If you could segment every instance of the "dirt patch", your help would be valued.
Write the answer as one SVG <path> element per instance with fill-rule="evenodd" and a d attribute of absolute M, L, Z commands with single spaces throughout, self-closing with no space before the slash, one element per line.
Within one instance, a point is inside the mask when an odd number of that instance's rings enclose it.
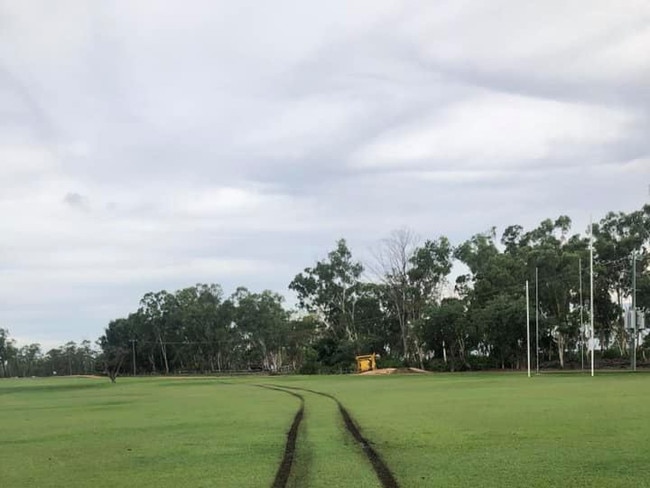
<path fill-rule="evenodd" d="M 337 404 L 346 429 L 360 445 L 364 453 L 370 462 L 381 484 L 382 488 L 399 488 L 397 481 L 393 474 L 379 454 L 362 434 L 360 428 L 348 411 L 336 397 L 330 394 L 309 389 L 288 386 L 283 388 L 304 391 L 323 396 L 331 399 Z"/>
<path fill-rule="evenodd" d="M 304 417 L 304 400 L 303 396 L 297 393 L 279 388 L 263 385 L 255 385 L 259 387 L 282 392 L 294 396 L 300 400 L 301 405 L 294 418 L 291 426 L 286 436 L 286 441 L 284 454 L 271 488 L 285 488 L 288 484 L 292 469 L 296 452 L 296 447 L 298 436 L 299 427 Z"/>
<path fill-rule="evenodd" d="M 430 374 L 430 372 L 422 369 L 410 367 L 411 368 L 384 368 L 363 372 L 358 375 L 377 375 L 400 374 Z"/>

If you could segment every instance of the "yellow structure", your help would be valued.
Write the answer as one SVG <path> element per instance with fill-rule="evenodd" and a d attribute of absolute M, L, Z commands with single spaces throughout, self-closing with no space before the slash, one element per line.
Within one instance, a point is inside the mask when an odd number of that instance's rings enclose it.
<path fill-rule="evenodd" d="M 356 358 L 357 368 L 357 372 L 360 373 L 377 369 L 376 362 L 376 356 L 378 355 L 374 354 L 357 356 Z"/>

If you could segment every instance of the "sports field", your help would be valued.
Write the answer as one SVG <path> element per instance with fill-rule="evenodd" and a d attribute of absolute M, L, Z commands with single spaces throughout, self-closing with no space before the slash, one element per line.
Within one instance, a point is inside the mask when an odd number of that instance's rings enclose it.
<path fill-rule="evenodd" d="M 104 487 L 127 486 L 150 487 L 376 487 L 489 486 L 493 487 L 546 486 L 650 487 L 650 374 L 604 374 L 595 376 L 549 374 L 529 379 L 519 374 L 488 374 L 360 376 L 146 379 L 120 378 L 115 386 L 105 379 L 83 378 L 23 379 L 0 380 L 0 473 L 2 487 Z"/>

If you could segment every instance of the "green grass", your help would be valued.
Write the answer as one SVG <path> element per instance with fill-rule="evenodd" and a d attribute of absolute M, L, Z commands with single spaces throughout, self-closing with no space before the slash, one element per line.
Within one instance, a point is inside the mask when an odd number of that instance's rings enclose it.
<path fill-rule="evenodd" d="M 48 380 L 0 380 L 0 458 L 3 487 L 111 487 L 120 486 L 159 487 L 270 486 L 283 453 L 284 437 L 298 403 L 290 397 L 272 396 L 265 390 L 249 387 L 244 388 L 202 380 L 121 379 L 113 386 L 108 380 L 55 378 Z"/>
<path fill-rule="evenodd" d="M 332 400 L 316 395 L 300 392 L 306 399 L 306 413 L 298 442 L 298 456 L 296 460 L 297 467 L 290 486 L 299 487 L 327 488 L 338 487 L 380 487 L 375 475 L 362 452 L 351 438 L 343 430 L 337 406 Z"/>
<path fill-rule="evenodd" d="M 282 457 L 286 433 L 300 402 L 286 393 L 254 387 L 255 382 L 312 389 L 333 394 L 348 408 L 404 488 L 441 486 L 536 487 L 549 486 L 650 487 L 650 374 L 607 374 L 592 377 L 577 375 L 546 375 L 530 379 L 518 374 L 434 375 L 234 378 L 230 379 L 119 379 L 117 385 L 95 379 L 0 380 L 0 466 L 3 487 L 178 486 L 269 487 Z M 306 412 L 300 432 L 292 486 L 335 487 L 375 487 L 379 485 L 361 450 L 344 431 L 333 400 L 302 391 Z"/>
<path fill-rule="evenodd" d="M 548 375 L 529 379 L 521 375 L 480 374 L 476 375 L 455 375 L 325 378 L 318 382 L 318 389 L 336 395 L 349 409 L 405 487 L 456 486 L 608 486 L 650 486 L 650 375 L 605 374 L 592 378 L 574 375 Z"/>

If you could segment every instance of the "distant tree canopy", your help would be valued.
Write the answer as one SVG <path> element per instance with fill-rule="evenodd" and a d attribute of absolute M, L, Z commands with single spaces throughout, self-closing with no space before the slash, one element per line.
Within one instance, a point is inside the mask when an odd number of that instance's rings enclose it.
<path fill-rule="evenodd" d="M 445 236 L 422 240 L 404 228 L 390 234 L 380 245 L 371 263 L 357 261 L 343 238 L 330 253 L 295 276 L 288 286 L 297 298 L 297 309 L 289 310 L 282 295 L 268 290 L 257 293 L 241 287 L 227 297 L 218 284 L 199 284 L 172 292 L 163 290 L 143 295 L 139 308 L 126 317 L 111 321 L 98 341 L 98 351 L 87 340 L 77 345 L 73 341 L 44 353 L 36 343 L 18 348 L 6 329 L 0 329 L 0 375 L 5 376 L 106 373 L 113 377 L 123 373 L 154 374 L 241 371 L 343 372 L 352 369 L 355 354 L 378 352 L 384 365 L 412 364 L 442 370 L 523 367 L 526 359 L 526 303 L 524 283 L 529 280 L 533 315 L 538 297 L 539 353 L 544 366 L 565 367 L 578 363 L 586 342 L 584 324 L 589 324 L 589 235 L 572 233 L 570 217 L 562 216 L 554 220 L 548 219 L 529 231 L 518 225 L 508 226 L 498 240 L 495 229 L 475 235 L 453 247 Z M 610 213 L 594 226 L 594 321 L 600 357 L 625 357 L 630 351 L 630 331 L 624 327 L 624 308 L 632 298 L 632 255 L 636 260 L 637 306 L 650 313 L 650 204 L 632 213 Z M 637 343 L 642 361 L 650 354 L 650 339 L 641 335 Z M 453 264 L 464 271 L 450 282 Z M 537 274 L 540 287 L 534 288 Z"/>

